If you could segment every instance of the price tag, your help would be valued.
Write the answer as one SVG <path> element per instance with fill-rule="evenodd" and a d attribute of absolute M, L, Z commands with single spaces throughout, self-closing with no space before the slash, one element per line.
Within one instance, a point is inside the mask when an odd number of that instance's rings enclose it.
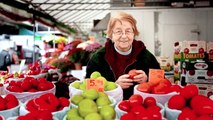
<path fill-rule="evenodd" d="M 158 69 L 149 69 L 149 81 L 155 80 L 153 81 L 159 81 L 163 79 L 164 79 L 164 70 Z"/>
<path fill-rule="evenodd" d="M 88 82 L 86 84 L 86 88 L 87 90 L 94 89 L 98 91 L 99 92 L 104 92 L 104 81 L 100 79 L 89 79 L 85 82 Z"/>

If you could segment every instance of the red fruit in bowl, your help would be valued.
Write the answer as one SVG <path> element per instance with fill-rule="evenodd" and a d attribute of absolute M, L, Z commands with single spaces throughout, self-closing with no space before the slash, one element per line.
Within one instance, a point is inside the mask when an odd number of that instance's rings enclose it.
<path fill-rule="evenodd" d="M 170 91 L 173 92 L 178 92 L 179 93 L 180 92 L 182 88 L 181 89 L 180 85 L 178 85 L 174 84 L 176 85 L 171 85 L 170 87 Z"/>
<path fill-rule="evenodd" d="M 156 99 L 152 97 L 146 97 L 144 100 L 144 105 L 146 108 L 152 106 L 156 106 Z"/>
<path fill-rule="evenodd" d="M 187 100 L 193 97 L 198 95 L 199 92 L 197 86 L 193 84 L 188 84 L 190 85 L 184 86 L 185 87 L 181 89 L 180 94 L 181 95 Z"/>
<path fill-rule="evenodd" d="M 135 76 L 139 74 L 135 71 L 138 71 L 135 69 L 133 69 L 129 71 L 128 74 L 130 79 L 134 79 L 134 75 Z"/>
<path fill-rule="evenodd" d="M 32 86 L 32 84 L 31 83 L 27 81 L 23 81 L 21 84 L 21 88 L 25 91 L 28 91 Z"/>
<path fill-rule="evenodd" d="M 189 53 L 189 49 L 187 48 L 185 48 L 184 51 L 185 54 L 188 54 Z"/>
<path fill-rule="evenodd" d="M 143 99 L 141 95 L 137 94 L 133 94 L 129 99 L 130 105 L 133 106 L 138 105 L 142 105 L 143 101 Z"/>
<path fill-rule="evenodd" d="M 139 106 L 133 106 L 130 111 L 131 112 L 135 114 L 136 115 L 142 114 L 146 113 L 146 109 L 141 105 L 137 105 Z"/>
<path fill-rule="evenodd" d="M 127 112 L 130 111 L 131 108 L 129 100 L 125 100 L 121 101 L 118 105 L 118 108 L 122 110 Z"/>
<path fill-rule="evenodd" d="M 120 120 L 135 120 L 135 115 L 133 113 L 129 112 L 130 113 L 127 113 L 121 116 Z"/>
<path fill-rule="evenodd" d="M 68 99 L 64 97 L 60 97 L 59 99 L 60 103 L 61 106 L 65 107 L 69 106 L 70 103 Z"/>
<path fill-rule="evenodd" d="M 152 115 L 152 120 L 162 120 L 162 116 L 160 112 L 161 111 L 159 111 L 152 109 L 147 109 L 148 113 L 150 113 L 151 117 Z"/>
<path fill-rule="evenodd" d="M 175 95 L 171 97 L 168 101 L 168 108 L 173 109 L 180 110 L 184 108 L 186 104 L 185 98 L 183 96 L 179 95 Z"/>
<path fill-rule="evenodd" d="M 199 53 L 204 53 L 204 49 L 203 48 L 199 48 Z"/>
<path fill-rule="evenodd" d="M 48 84 L 44 83 L 39 83 L 37 87 L 38 90 L 40 91 L 44 91 L 49 89 L 49 88 Z"/>
<path fill-rule="evenodd" d="M 196 120 L 197 117 L 196 114 L 193 112 L 194 111 L 187 107 L 185 108 L 184 108 L 180 114 L 179 113 L 178 120 Z"/>
<path fill-rule="evenodd" d="M 150 93 L 152 89 L 150 84 L 146 82 L 147 83 L 140 83 L 137 87 L 136 89 L 141 92 Z"/>
<path fill-rule="evenodd" d="M 6 105 L 8 110 L 9 109 L 16 107 L 17 105 L 15 102 L 11 101 L 9 103 L 8 101 Z"/>
<path fill-rule="evenodd" d="M 4 99 L 8 102 L 11 102 L 11 100 L 14 104 L 15 102 L 16 107 L 19 103 L 18 100 L 13 94 L 7 94 Z"/>

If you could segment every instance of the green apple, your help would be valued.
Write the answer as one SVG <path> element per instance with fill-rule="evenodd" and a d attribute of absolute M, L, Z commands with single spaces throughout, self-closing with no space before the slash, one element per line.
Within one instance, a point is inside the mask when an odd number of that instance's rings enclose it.
<path fill-rule="evenodd" d="M 117 88 L 117 85 L 113 82 L 108 82 L 108 83 L 105 89 L 106 91 L 113 90 Z"/>
<path fill-rule="evenodd" d="M 72 96 L 71 101 L 73 104 L 78 105 L 80 101 L 81 101 L 85 98 L 80 94 L 76 94 Z"/>
<path fill-rule="evenodd" d="M 68 110 L 66 114 L 67 116 L 67 120 L 83 120 L 82 116 L 81 118 L 78 112 L 78 109 L 77 108 L 73 108 L 69 110 Z"/>
<path fill-rule="evenodd" d="M 114 120 L 116 116 L 116 113 L 113 107 L 108 105 L 104 106 L 101 107 L 99 112 L 101 116 L 102 116 L 104 120 Z"/>
<path fill-rule="evenodd" d="M 104 86 L 104 88 L 107 86 L 108 82 L 105 77 L 101 76 L 96 78 L 97 79 L 103 80 Z"/>
<path fill-rule="evenodd" d="M 101 97 L 108 97 L 108 95 L 104 92 L 98 92 L 100 98 Z"/>
<path fill-rule="evenodd" d="M 86 87 L 87 79 L 84 79 L 82 83 L 82 85 L 83 83 Z"/>
<path fill-rule="evenodd" d="M 103 120 L 101 115 L 97 113 L 91 113 L 87 115 L 84 120 Z"/>
<path fill-rule="evenodd" d="M 89 89 L 91 90 L 87 90 L 83 91 L 82 96 L 86 98 L 94 100 L 98 98 L 99 96 L 99 95 L 97 91 L 93 89 Z"/>
<path fill-rule="evenodd" d="M 111 103 L 110 99 L 107 97 L 100 97 L 96 100 L 96 104 L 99 106 L 101 106 L 110 105 Z"/>
<path fill-rule="evenodd" d="M 83 91 L 87 90 L 86 89 L 86 85 L 84 84 L 80 84 L 79 89 Z"/>
<path fill-rule="evenodd" d="M 85 99 L 81 101 L 78 106 L 78 110 L 81 117 L 85 117 L 90 113 L 97 113 L 98 112 L 98 108 L 96 104 L 93 100 L 89 99 Z"/>
<path fill-rule="evenodd" d="M 96 71 L 94 71 L 90 76 L 90 78 L 97 78 L 101 76 L 100 72 Z"/>
<path fill-rule="evenodd" d="M 75 82 L 72 84 L 72 88 L 73 87 L 77 89 L 79 89 L 81 83 L 79 82 Z"/>

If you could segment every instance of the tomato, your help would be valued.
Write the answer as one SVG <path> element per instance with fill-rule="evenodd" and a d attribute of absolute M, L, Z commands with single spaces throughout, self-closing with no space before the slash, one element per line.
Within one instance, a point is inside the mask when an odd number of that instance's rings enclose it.
<path fill-rule="evenodd" d="M 151 115 L 153 120 L 162 120 L 162 116 L 160 112 L 160 111 L 152 109 L 147 109 L 148 113 L 150 113 L 150 115 Z"/>
<path fill-rule="evenodd" d="M 197 95 L 193 97 L 192 98 L 190 102 L 190 107 L 194 109 L 195 108 L 196 108 L 198 102 L 199 102 L 206 99 L 207 98 L 208 99 L 206 96 L 202 95 Z"/>
<path fill-rule="evenodd" d="M 144 105 L 145 107 L 156 106 L 156 99 L 152 97 L 146 97 L 144 100 Z"/>
<path fill-rule="evenodd" d="M 199 116 L 196 120 L 213 120 L 213 118 L 207 115 L 201 115 L 203 116 Z"/>
<path fill-rule="evenodd" d="M 144 112 L 146 113 L 141 113 L 137 115 L 135 120 L 155 120 L 153 119 L 152 119 L 152 115 L 148 112 Z"/>
<path fill-rule="evenodd" d="M 130 79 L 134 79 L 134 75 L 135 76 L 139 74 L 135 71 L 138 71 L 135 69 L 133 69 L 129 71 L 128 74 Z"/>
<path fill-rule="evenodd" d="M 192 84 L 191 84 L 189 85 L 188 85 L 181 89 L 180 94 L 180 95 L 185 96 L 183 97 L 187 100 L 197 95 L 198 95 L 198 89 L 196 85 Z"/>
<path fill-rule="evenodd" d="M 178 120 L 194 120 L 198 117 L 196 115 L 190 108 L 186 107 L 187 108 L 184 108 L 180 114 L 179 113 Z"/>
<path fill-rule="evenodd" d="M 147 110 L 156 111 L 160 111 L 161 109 L 161 107 L 157 106 L 151 106 L 147 108 Z"/>
<path fill-rule="evenodd" d="M 181 89 L 180 85 L 178 85 L 174 84 L 176 85 L 171 85 L 170 88 L 170 92 L 178 92 L 179 93 L 180 92 L 182 88 Z"/>
<path fill-rule="evenodd" d="M 171 97 L 168 101 L 168 107 L 171 109 L 175 109 L 180 110 L 184 108 L 186 104 L 185 98 L 183 96 L 179 95 L 175 95 Z"/>
<path fill-rule="evenodd" d="M 127 112 L 130 111 L 131 108 L 129 100 L 123 100 L 125 101 L 121 101 L 118 106 L 118 108 L 122 110 Z"/>
<path fill-rule="evenodd" d="M 21 83 L 21 87 L 24 91 L 28 91 L 30 88 L 31 90 L 32 84 L 28 81 L 24 81 Z"/>
<path fill-rule="evenodd" d="M 194 108 L 195 113 L 196 111 L 196 114 L 201 115 L 212 115 L 213 113 L 213 101 L 211 99 L 207 98 L 205 99 L 204 99 L 198 102 L 196 106 Z"/>
<path fill-rule="evenodd" d="M 171 87 L 164 83 L 159 83 L 158 85 L 153 88 L 152 93 L 155 94 L 166 94 L 170 92 L 169 87 Z"/>
<path fill-rule="evenodd" d="M 133 113 L 129 112 L 130 113 L 127 113 L 121 116 L 120 120 L 135 120 L 135 115 Z"/>
<path fill-rule="evenodd" d="M 143 99 L 141 95 L 137 94 L 133 94 L 129 99 L 129 101 L 131 106 L 136 106 L 134 105 L 138 106 L 136 105 L 142 105 L 143 101 Z"/>
<path fill-rule="evenodd" d="M 148 83 L 140 83 L 137 87 L 136 89 L 141 92 L 150 93 L 151 93 L 151 91 L 152 89 L 150 84 Z"/>
<path fill-rule="evenodd" d="M 136 106 L 133 106 L 130 111 L 131 112 L 135 114 L 135 115 L 142 114 L 146 113 L 146 111 L 144 107 L 140 105 Z"/>

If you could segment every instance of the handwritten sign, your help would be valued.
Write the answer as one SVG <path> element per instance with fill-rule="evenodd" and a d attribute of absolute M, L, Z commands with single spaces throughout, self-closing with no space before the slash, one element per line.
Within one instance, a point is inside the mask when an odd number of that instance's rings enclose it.
<path fill-rule="evenodd" d="M 153 81 L 157 82 L 162 80 L 163 78 L 164 80 L 164 70 L 158 69 L 149 69 L 149 81 Z"/>
<path fill-rule="evenodd" d="M 88 79 L 86 84 L 86 88 L 87 90 L 94 89 L 98 91 L 99 92 L 104 92 L 104 81 L 100 79 Z"/>

